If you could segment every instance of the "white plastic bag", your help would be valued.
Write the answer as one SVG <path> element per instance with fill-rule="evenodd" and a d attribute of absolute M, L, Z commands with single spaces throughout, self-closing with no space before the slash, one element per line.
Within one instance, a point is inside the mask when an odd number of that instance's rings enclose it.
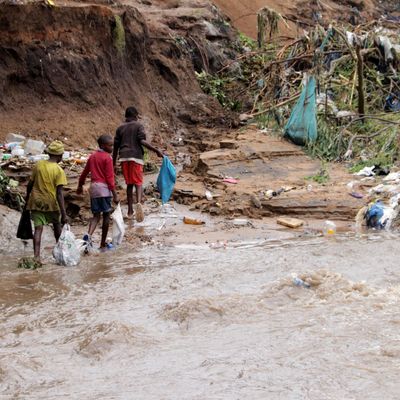
<path fill-rule="evenodd" d="M 113 222 L 112 235 L 112 244 L 115 246 L 119 246 L 122 242 L 125 232 L 125 227 L 123 219 L 123 217 L 120 204 L 118 204 L 112 215 Z"/>
<path fill-rule="evenodd" d="M 65 224 L 62 230 L 59 240 L 54 248 L 53 252 L 53 256 L 59 265 L 70 266 L 75 266 L 79 264 L 80 260 L 80 252 L 78 246 L 77 246 L 75 237 L 71 230 L 69 225 Z"/>

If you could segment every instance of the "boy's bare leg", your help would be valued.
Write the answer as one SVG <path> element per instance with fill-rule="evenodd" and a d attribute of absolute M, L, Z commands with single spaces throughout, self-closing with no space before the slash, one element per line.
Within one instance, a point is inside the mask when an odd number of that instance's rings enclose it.
<path fill-rule="evenodd" d="M 40 257 L 41 239 L 43 230 L 43 226 L 38 226 L 36 227 L 35 228 L 33 241 L 34 253 L 34 257 L 36 260 L 40 262 Z"/>
<path fill-rule="evenodd" d="M 144 215 L 142 207 L 142 185 L 135 185 L 136 191 L 135 196 L 136 204 L 135 202 L 136 208 L 136 221 L 138 222 L 142 222 L 144 219 Z"/>
<path fill-rule="evenodd" d="M 104 212 L 103 215 L 102 234 L 101 239 L 101 243 L 100 247 L 103 248 L 107 247 L 106 246 L 106 241 L 109 228 L 110 220 L 110 213 L 108 212 Z"/>
<path fill-rule="evenodd" d="M 56 241 L 57 243 L 59 239 L 60 238 L 62 229 L 61 224 L 61 223 L 57 222 L 59 223 L 53 223 L 54 236 Z"/>
<path fill-rule="evenodd" d="M 89 226 L 88 232 L 89 236 L 92 236 L 96 228 L 98 223 L 99 223 L 101 215 L 100 213 L 94 213 L 93 216 L 90 221 Z"/>
<path fill-rule="evenodd" d="M 128 217 L 132 217 L 133 213 L 133 186 L 132 184 L 128 184 L 127 187 L 127 193 L 128 211 Z"/>
<path fill-rule="evenodd" d="M 142 185 L 135 185 L 136 193 L 135 192 L 136 198 L 136 204 L 141 203 L 142 203 L 143 191 L 143 189 Z"/>

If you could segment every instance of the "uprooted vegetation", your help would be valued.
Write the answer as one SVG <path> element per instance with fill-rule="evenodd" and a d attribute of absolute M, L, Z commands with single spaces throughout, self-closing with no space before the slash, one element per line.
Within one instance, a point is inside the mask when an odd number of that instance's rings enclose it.
<path fill-rule="evenodd" d="M 318 135 L 317 140 L 306 143 L 305 148 L 310 155 L 328 161 L 350 161 L 350 167 L 356 170 L 367 165 L 375 165 L 384 168 L 394 164 L 399 158 L 400 98 L 399 55 L 400 47 L 398 43 L 398 22 L 381 20 L 355 27 L 331 27 L 327 29 L 317 26 L 314 30 L 291 42 L 283 44 L 271 39 L 260 47 L 255 41 L 241 35 L 233 46 L 240 54 L 235 61 L 227 65 L 214 75 L 199 75 L 202 88 L 219 100 L 224 107 L 242 111 L 241 119 L 256 123 L 262 128 L 267 128 L 282 134 L 293 107 L 302 90 L 305 76 L 314 76 L 317 81 L 317 115 Z"/>

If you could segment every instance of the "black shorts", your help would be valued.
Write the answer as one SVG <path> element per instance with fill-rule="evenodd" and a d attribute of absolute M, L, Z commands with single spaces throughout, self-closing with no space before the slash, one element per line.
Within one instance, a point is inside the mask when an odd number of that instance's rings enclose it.
<path fill-rule="evenodd" d="M 112 197 L 100 197 L 98 198 L 91 198 L 91 210 L 93 214 L 112 212 Z"/>

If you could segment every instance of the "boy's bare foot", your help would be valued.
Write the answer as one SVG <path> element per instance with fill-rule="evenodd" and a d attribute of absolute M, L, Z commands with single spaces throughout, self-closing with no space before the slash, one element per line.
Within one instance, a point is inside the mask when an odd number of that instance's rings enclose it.
<path fill-rule="evenodd" d="M 134 218 L 134 214 L 132 213 L 133 214 L 128 214 L 126 215 L 126 219 L 131 220 Z"/>
<path fill-rule="evenodd" d="M 142 206 L 140 203 L 137 203 L 136 206 L 136 221 L 140 223 L 141 222 L 144 220 L 144 214 Z"/>

